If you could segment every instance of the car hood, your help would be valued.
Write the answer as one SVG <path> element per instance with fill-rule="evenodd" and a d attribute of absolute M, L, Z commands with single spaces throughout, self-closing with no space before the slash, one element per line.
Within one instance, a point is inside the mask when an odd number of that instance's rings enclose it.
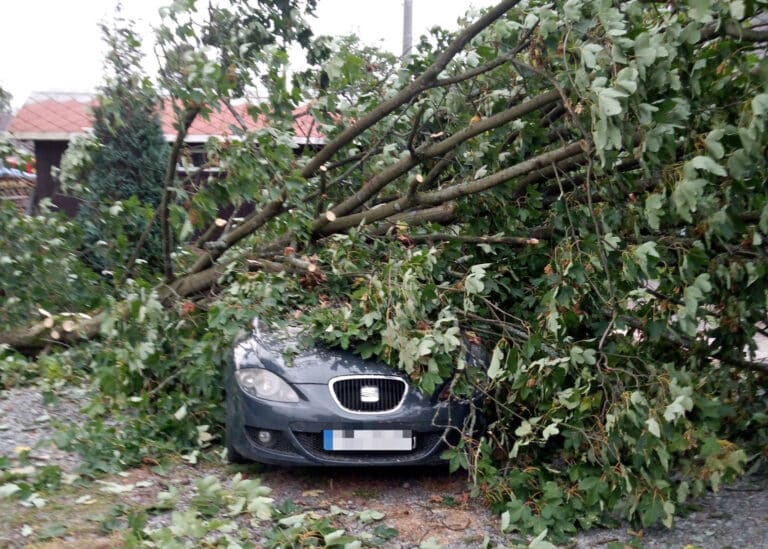
<path fill-rule="evenodd" d="M 395 375 L 405 378 L 404 374 L 395 370 L 381 362 L 364 359 L 348 351 L 320 347 L 313 345 L 303 349 L 299 340 L 300 333 L 289 329 L 279 334 L 265 331 L 262 326 L 255 323 L 253 332 L 237 342 L 234 348 L 235 363 L 238 368 L 263 367 L 276 373 L 290 383 L 301 384 L 326 384 L 333 378 L 340 376 L 362 374 Z"/>

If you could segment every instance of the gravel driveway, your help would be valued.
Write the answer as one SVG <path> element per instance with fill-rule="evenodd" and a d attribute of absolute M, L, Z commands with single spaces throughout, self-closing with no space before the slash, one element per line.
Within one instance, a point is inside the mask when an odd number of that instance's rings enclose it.
<path fill-rule="evenodd" d="M 464 477 L 433 469 L 340 470 L 286 469 L 268 469 L 257 473 L 265 485 L 272 487 L 275 501 L 290 499 L 305 508 L 319 508 L 333 505 L 350 510 L 375 509 L 384 514 L 387 526 L 396 528 L 399 534 L 385 546 L 396 548 L 416 547 L 430 536 L 446 547 L 482 547 L 486 534 L 495 547 L 508 545 L 512 541 L 499 534 L 499 520 L 479 503 L 469 499 Z M 768 476 L 753 476 L 726 487 L 716 494 L 708 494 L 695 503 L 696 511 L 677 519 L 673 529 L 656 528 L 645 532 L 640 542 L 647 548 L 682 548 L 689 545 L 706 549 L 737 548 L 768 548 Z M 0 456 L 12 457 L 20 446 L 31 447 L 30 460 L 35 465 L 58 464 L 66 471 L 72 471 L 78 462 L 77 456 L 57 449 L 50 442 L 56 421 L 69 422 L 82 420 L 77 408 L 83 396 L 77 389 L 67 389 L 55 405 L 45 406 L 39 392 L 33 388 L 19 388 L 0 394 Z M 110 506 L 121 503 L 150 505 L 160 490 L 172 485 L 191 494 L 196 479 L 212 474 L 224 482 L 233 475 L 224 464 L 209 464 L 193 467 L 179 462 L 161 476 L 147 468 L 129 471 L 108 481 L 132 484 L 136 489 L 106 501 Z M 24 547 L 29 540 L 23 536 L 21 522 L 35 520 L 20 514 L 30 512 L 6 498 L 4 510 L 0 505 L 0 547 Z M 45 547 L 118 547 L 119 539 L 71 528 L 69 532 Z M 612 542 L 632 540 L 629 528 L 583 532 L 567 547 L 590 548 L 606 547 Z M 76 494 L 67 495 L 65 486 L 62 494 L 51 494 L 48 506 L 40 509 L 39 520 L 44 523 L 55 512 L 70 508 Z M 161 526 L 169 520 L 168 513 L 152 517 L 152 526 Z M 45 531 L 46 524 L 25 523 L 31 531 Z M 12 515 L 18 511 L 18 521 Z"/>

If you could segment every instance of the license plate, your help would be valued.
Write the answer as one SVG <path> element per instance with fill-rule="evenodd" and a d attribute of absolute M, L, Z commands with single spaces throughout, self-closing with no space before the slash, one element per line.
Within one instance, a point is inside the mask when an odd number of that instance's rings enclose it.
<path fill-rule="evenodd" d="M 323 448 L 327 451 L 411 451 L 415 446 L 415 438 L 410 430 L 323 430 Z"/>

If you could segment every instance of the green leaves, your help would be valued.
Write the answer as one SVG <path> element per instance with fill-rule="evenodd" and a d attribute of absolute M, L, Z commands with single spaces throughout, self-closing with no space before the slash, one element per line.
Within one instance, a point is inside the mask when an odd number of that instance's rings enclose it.
<path fill-rule="evenodd" d="M 706 179 L 697 178 L 693 179 L 683 178 L 676 186 L 671 196 L 671 201 L 677 214 L 686 221 L 693 222 L 692 214 L 698 210 L 701 200 L 704 195 L 704 191 L 708 183 Z"/>
<path fill-rule="evenodd" d="M 0 498 L 5 498 L 10 497 L 16 493 L 20 491 L 19 486 L 14 483 L 6 483 L 0 486 Z"/>
<path fill-rule="evenodd" d="M 293 148 L 293 107 L 308 99 L 319 129 L 328 141 L 379 111 L 445 50 L 450 35 L 438 30 L 423 39 L 405 65 L 350 38 L 316 43 L 310 69 L 289 91 L 283 76 L 287 54 L 274 44 L 302 28 L 270 1 L 243 27 L 240 13 L 214 8 L 221 25 L 203 29 L 182 20 L 192 4 L 180 3 L 168 14 L 178 25 L 161 36 L 164 44 L 192 48 L 166 67 L 166 84 L 179 97 L 210 106 L 263 78 L 271 97 L 250 110 L 271 123 L 252 135 L 211 146 L 228 170 L 226 180 L 206 182 L 190 202 L 194 211 L 176 207 L 172 221 L 185 234 L 198 214 L 206 221 L 225 203 L 261 205 L 284 197 L 285 211 L 221 257 L 218 285 L 167 311 L 141 280 L 119 288 L 125 304 L 107 311 L 101 338 L 83 350 L 56 350 L 33 365 L 17 355 L 0 364 L 0 372 L 52 371 L 64 364 L 87 364 L 102 395 L 88 407 L 94 418 L 109 412 L 121 418 L 119 430 L 96 420 L 71 435 L 96 470 L 174 451 L 196 456 L 217 432 L 221 413 L 220 376 L 231 341 L 254 313 L 277 323 L 304 322 L 316 340 L 403 369 L 423 393 L 456 399 L 481 394 L 492 426 L 478 441 L 466 424 L 459 442 L 443 454 L 451 469 L 469 468 L 479 495 L 502 511 L 502 529 L 559 542 L 577 527 L 599 523 L 607 509 L 640 524 L 669 523 L 682 502 L 699 488 L 689 478 L 710 478 L 714 486 L 741 470 L 746 445 L 756 457 L 768 439 L 763 397 L 753 372 L 734 370 L 766 314 L 767 269 L 761 262 L 768 233 L 764 60 L 750 52 L 751 44 L 721 31 L 733 17 L 753 15 L 742 5 L 696 0 L 672 10 L 571 0 L 559 6 L 536 0 L 520 4 L 471 40 L 461 54 L 415 96 L 337 150 L 314 176 L 300 176 L 315 150 Z M 177 517 L 177 532 L 210 532 L 207 519 L 223 515 L 277 520 L 267 546 L 355 544 L 336 516 L 274 506 L 269 494 L 239 481 L 236 488 L 201 483 L 193 515 Z M 8 217 L 12 234 L 22 240 L 29 229 L 43 236 L 0 256 L 1 276 L 19 286 L 27 268 L 37 276 L 63 261 L 62 275 L 78 275 L 76 246 L 65 252 L 34 247 L 63 236 L 34 223 Z M 445 214 L 436 225 L 417 201 L 425 194 L 493 176 L 512 166 L 519 174 L 488 191 L 436 206 Z M 140 204 L 121 199 L 119 212 L 99 211 L 107 237 L 96 252 L 131 243 L 131 231 L 114 229 L 125 216 L 133 227 L 151 218 Z M 517 109 L 556 84 L 563 95 L 563 116 L 553 103 L 454 145 L 457 135 Z M 348 213 L 354 216 L 345 235 L 321 234 L 314 229 L 351 196 L 383 184 Z M 23 298 L 26 313 L 40 320 L 69 307 L 69 301 L 49 296 L 40 285 Z M 527 28 L 533 37 L 517 57 L 477 76 L 461 72 L 498 61 L 515 47 Z M 563 160 L 536 162 L 558 148 L 561 141 L 585 145 Z M 357 527 L 381 522 L 371 510 L 352 516 Z M 193 262 L 202 251 L 178 248 L 177 264 Z M 234 62 L 232 73 L 209 54 L 215 49 Z M 379 211 L 398 212 L 384 223 L 366 223 Z M 422 157 L 421 151 L 438 146 L 438 156 Z M 300 269 L 292 260 L 311 263 L 315 270 Z M 175 540 L 170 529 L 155 540 Z M 53 292 L 77 290 L 69 282 Z M 460 76 L 443 88 L 438 80 Z M 119 112 L 121 128 L 131 122 Z"/>
<path fill-rule="evenodd" d="M 577 366 L 582 365 L 596 365 L 596 352 L 594 349 L 586 348 L 586 349 L 579 346 L 573 346 L 570 351 L 570 359 L 573 364 Z"/>
<path fill-rule="evenodd" d="M 661 430 L 658 422 L 655 418 L 649 417 L 646 421 L 646 425 L 648 429 L 649 433 L 653 435 L 658 438 L 661 438 Z"/>
<path fill-rule="evenodd" d="M 710 155 L 716 160 L 722 159 L 725 153 L 725 150 L 722 144 L 720 143 L 726 133 L 721 129 L 714 129 L 709 133 L 705 139 L 705 144 Z"/>
<path fill-rule="evenodd" d="M 668 56 L 667 48 L 663 45 L 664 36 L 656 32 L 641 32 L 634 40 L 635 59 L 641 67 L 651 67 L 655 62 L 657 58 L 663 58 Z"/>
<path fill-rule="evenodd" d="M 603 47 L 601 45 L 592 43 L 586 43 L 581 46 L 581 59 L 584 66 L 590 69 L 596 68 L 597 64 L 597 56 L 603 51 Z"/>
<path fill-rule="evenodd" d="M 690 5 L 689 14 L 692 19 L 700 23 L 709 23 L 712 19 L 711 13 L 713 6 L 712 0 L 691 0 Z"/>
<path fill-rule="evenodd" d="M 638 88 L 638 82 L 637 82 L 639 73 L 635 68 L 629 67 L 625 67 L 619 71 L 616 77 L 615 84 L 625 92 L 630 95 L 634 94 Z"/>
<path fill-rule="evenodd" d="M 710 157 L 706 156 L 696 156 L 686 164 L 684 170 L 689 171 L 692 169 L 701 171 L 705 171 L 718 176 L 724 177 L 728 176 L 726 170 Z"/>
<path fill-rule="evenodd" d="M 764 234 L 768 235 L 768 203 L 766 203 L 761 212 L 760 216 L 759 225 L 760 229 Z"/>
<path fill-rule="evenodd" d="M 371 509 L 367 509 L 362 511 L 358 514 L 358 520 L 363 524 L 369 523 L 382 520 L 386 516 L 382 512 L 375 510 Z"/>
<path fill-rule="evenodd" d="M 507 509 L 507 511 L 502 512 L 500 519 L 500 529 L 502 533 L 507 532 L 511 522 L 510 513 Z"/>
<path fill-rule="evenodd" d="M 611 88 L 599 88 L 597 91 L 598 103 L 599 111 L 602 116 L 607 117 L 615 116 L 620 114 L 624 111 L 619 100 L 628 96 L 627 92 Z"/>
<path fill-rule="evenodd" d="M 502 372 L 502 368 L 503 364 L 502 361 L 504 357 L 504 352 L 501 347 L 499 342 L 493 350 L 489 366 L 487 372 L 489 379 L 493 380 L 500 376 Z"/>
<path fill-rule="evenodd" d="M 523 420 L 518 428 L 514 432 L 515 436 L 519 438 L 525 438 L 533 432 L 532 424 L 527 420 Z"/>
<path fill-rule="evenodd" d="M 710 180 L 700 177 L 707 174 L 725 178 L 728 174 L 724 167 L 717 163 L 711 156 L 697 156 L 685 163 L 683 170 L 684 175 L 675 188 L 671 196 L 672 203 L 678 215 L 689 223 L 693 221 L 692 214 L 702 209 L 710 201 L 705 199 L 705 190 Z M 718 154 L 722 146 L 718 143 L 719 134 L 712 134 L 711 146 Z"/>
<path fill-rule="evenodd" d="M 656 242 L 652 241 L 648 241 L 636 247 L 634 251 L 634 255 L 641 269 L 646 276 L 651 277 L 653 276 L 649 270 L 649 262 L 650 258 L 656 259 L 661 258 L 656 248 Z"/>
<path fill-rule="evenodd" d="M 665 197 L 662 195 L 657 193 L 653 193 L 648 195 L 645 202 L 645 213 L 648 224 L 652 229 L 657 230 L 660 228 L 660 219 L 664 212 Z"/>
<path fill-rule="evenodd" d="M 689 336 L 694 337 L 698 330 L 698 314 L 701 303 L 704 302 L 712 288 L 710 281 L 710 276 L 707 272 L 697 276 L 693 283 L 685 288 L 683 295 L 683 303 L 678 308 L 678 323 L 682 331 Z"/>
<path fill-rule="evenodd" d="M 484 289 L 484 285 L 483 280 L 486 275 L 486 268 L 491 265 L 487 263 L 485 264 L 478 264 L 470 267 L 470 272 L 465 279 L 464 283 L 465 289 L 468 294 L 480 294 Z"/>
<path fill-rule="evenodd" d="M 753 113 L 756 117 L 764 117 L 768 116 L 768 93 L 760 93 L 755 96 L 751 101 L 751 105 Z"/>
<path fill-rule="evenodd" d="M 1 201 L 0 206 L 0 224 L 3 228 L 3 236 L 0 240 L 0 285 L 2 292 L 0 311 L 0 332 L 35 321 L 42 321 L 50 314 L 44 315 L 39 310 L 49 311 L 54 314 L 90 309 L 101 303 L 106 293 L 102 279 L 82 262 L 78 251 L 82 241 L 82 233 L 80 227 L 62 215 L 49 212 L 33 217 L 21 214 L 11 202 Z"/>
<path fill-rule="evenodd" d="M 674 401 L 667 406 L 664 412 L 664 419 L 673 423 L 679 418 L 685 416 L 685 413 L 691 411 L 693 408 L 693 401 L 689 395 L 679 395 Z"/>

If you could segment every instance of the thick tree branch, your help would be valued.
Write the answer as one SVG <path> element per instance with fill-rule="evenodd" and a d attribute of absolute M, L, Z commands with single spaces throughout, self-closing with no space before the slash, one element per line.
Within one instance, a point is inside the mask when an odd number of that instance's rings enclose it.
<path fill-rule="evenodd" d="M 187 107 L 180 121 L 176 138 L 169 157 L 159 210 L 159 219 L 161 224 L 164 272 L 166 283 L 172 282 L 174 278 L 173 267 L 171 257 L 171 251 L 172 245 L 169 218 L 169 200 L 176 174 L 176 166 L 189 128 L 201 110 L 201 105 L 196 104 L 191 107 Z"/>
<path fill-rule="evenodd" d="M 407 144 L 408 149 L 411 155 L 416 161 L 420 160 L 419 156 L 414 144 L 417 136 L 419 127 L 420 127 L 423 115 L 426 110 L 426 105 L 422 105 L 416 114 L 412 122 L 412 127 L 410 135 Z"/>
<path fill-rule="evenodd" d="M 102 312 L 88 318 L 73 321 L 69 318 L 65 319 L 58 319 L 55 324 L 49 320 L 39 322 L 26 327 L 0 333 L 0 345 L 8 345 L 20 351 L 39 349 L 50 343 L 58 344 L 69 343 L 84 339 L 92 339 L 98 335 L 101 324 L 106 317 L 106 313 Z M 66 330 L 61 325 L 68 320 L 75 323 Z"/>
<path fill-rule="evenodd" d="M 560 199 L 561 188 L 567 192 L 583 184 L 585 180 L 585 173 L 580 173 L 571 176 L 559 182 L 555 182 L 541 191 L 543 198 L 543 205 L 548 206 Z M 549 179 L 557 173 L 566 173 L 576 168 L 580 167 L 584 164 L 584 160 L 577 157 L 572 158 L 560 163 L 556 166 L 556 170 L 542 170 L 542 175 Z M 640 165 L 639 159 L 631 158 L 625 158 L 611 169 L 616 173 L 621 173 L 630 172 L 637 169 Z M 656 181 L 656 176 L 648 179 L 644 179 L 640 185 L 631 188 L 626 191 L 627 196 L 630 192 L 639 192 L 649 187 L 649 184 Z M 518 198 L 524 194 L 525 189 L 521 188 L 516 196 Z"/>
<path fill-rule="evenodd" d="M 178 299 L 190 296 L 206 290 L 213 286 L 227 271 L 227 265 L 221 264 L 216 264 L 209 268 L 196 273 L 190 274 L 176 280 L 172 284 L 163 286 L 157 289 L 160 301 L 167 305 Z"/>
<path fill-rule="evenodd" d="M 293 256 L 277 256 L 273 260 L 260 257 L 254 258 L 250 258 L 246 261 L 249 265 L 258 268 L 255 270 L 265 270 L 271 272 L 286 272 L 304 274 L 310 274 L 325 277 L 316 264 Z"/>
<path fill-rule="evenodd" d="M 541 119 L 539 125 L 542 127 L 548 127 L 565 114 L 565 109 L 561 103 L 556 103 Z M 521 130 L 517 129 L 510 133 L 510 134 L 498 150 L 502 151 L 508 149 L 517 139 L 521 135 Z M 552 140 L 550 136 L 547 137 Z"/>
<path fill-rule="evenodd" d="M 470 125 L 453 135 L 437 143 L 423 145 L 417 149 L 417 155 L 409 155 L 394 164 L 390 165 L 363 185 L 359 190 L 334 208 L 333 213 L 338 217 L 344 216 L 358 208 L 393 181 L 418 165 L 417 158 L 426 159 L 445 155 L 464 142 L 472 138 L 522 117 L 540 108 L 558 100 L 560 96 L 557 91 L 551 90 L 497 114 Z M 325 218 L 319 218 L 313 228 L 317 233 L 326 222 Z"/>
<path fill-rule="evenodd" d="M 768 363 L 764 362 L 758 362 L 726 356 L 719 356 L 717 357 L 707 357 L 713 361 L 719 361 L 722 363 L 741 369 L 748 370 L 764 374 L 768 374 Z"/>
<path fill-rule="evenodd" d="M 559 162 L 551 164 L 533 172 L 520 181 L 510 198 L 516 200 L 525 195 L 527 188 L 542 181 L 548 180 L 556 174 L 570 171 L 582 167 L 588 160 L 588 154 L 582 153 L 567 158 Z"/>
<path fill-rule="evenodd" d="M 367 224 L 387 218 L 417 206 L 434 206 L 472 194 L 482 192 L 505 182 L 527 174 L 551 164 L 581 153 L 589 149 L 589 145 L 584 141 L 580 141 L 539 155 L 488 176 L 479 179 L 456 184 L 445 188 L 434 191 L 418 193 L 412 196 L 407 196 L 386 204 L 378 206 L 367 211 L 338 218 L 326 224 L 319 229 L 318 233 L 325 235 L 345 230 L 360 224 Z"/>
<path fill-rule="evenodd" d="M 485 191 L 502 183 L 529 173 L 572 156 L 590 151 L 590 145 L 582 140 L 533 157 L 489 176 L 455 185 L 436 191 L 417 196 L 418 202 L 423 205 L 432 205 Z"/>
<path fill-rule="evenodd" d="M 248 134 L 248 129 L 247 125 L 244 120 L 241 116 L 239 112 L 235 109 L 231 103 L 228 98 L 223 98 L 222 101 L 235 119 L 242 130 L 243 134 Z"/>
<path fill-rule="evenodd" d="M 378 146 L 374 147 L 368 148 L 365 151 L 348 157 L 326 165 L 328 172 L 330 172 L 334 170 L 359 161 L 366 158 L 372 154 L 377 154 L 381 152 L 382 148 L 383 147 Z"/>
<path fill-rule="evenodd" d="M 432 233 L 424 235 L 409 235 L 408 238 L 412 243 L 429 243 L 453 241 L 470 244 L 487 244 L 520 247 L 540 244 L 539 238 L 521 237 L 476 236 L 465 236 L 446 233 Z"/>
<path fill-rule="evenodd" d="M 740 40 L 751 42 L 768 42 L 768 31 L 759 30 L 743 27 L 735 21 L 727 21 L 724 23 L 720 21 L 716 21 L 705 26 L 701 31 L 701 42 L 707 41 L 719 35 L 723 35 Z"/>
<path fill-rule="evenodd" d="M 158 218 L 162 218 L 165 211 L 165 220 L 164 227 L 167 227 L 167 200 L 166 191 L 172 183 L 176 172 L 176 165 L 189 128 L 200 110 L 199 107 L 187 125 L 184 120 L 182 127 L 184 132 L 177 134 L 166 171 L 166 177 L 164 181 L 163 194 L 161 199 L 161 203 L 155 211 L 144 230 L 140 236 L 128 261 L 121 279 L 123 281 L 130 275 L 141 251 L 143 248 L 154 224 Z M 164 262 L 166 257 L 164 247 Z M 173 170 L 171 173 L 171 165 Z M 169 181 L 169 173 L 171 178 Z"/>
<path fill-rule="evenodd" d="M 266 223 L 281 213 L 284 209 L 285 193 L 280 198 L 276 199 L 269 203 L 259 210 L 250 215 L 239 225 L 230 232 L 222 236 L 220 240 L 220 245 L 210 250 L 205 254 L 200 256 L 193 266 L 189 270 L 190 274 L 200 273 L 211 266 L 225 251 L 244 238 L 260 228 Z"/>
<path fill-rule="evenodd" d="M 391 217 L 377 225 L 370 232 L 370 234 L 383 234 L 392 228 L 402 224 L 410 227 L 430 223 L 448 224 L 456 220 L 456 202 L 449 202 L 435 207 L 415 210 L 396 215 Z"/>
<path fill-rule="evenodd" d="M 432 65 L 406 87 L 391 98 L 385 101 L 339 134 L 335 139 L 325 145 L 304 167 L 301 174 L 305 178 L 310 178 L 317 170 L 343 147 L 349 143 L 356 137 L 395 110 L 405 104 L 432 86 L 439 75 L 453 58 L 478 34 L 520 2 L 520 0 L 503 0 L 480 18 L 461 32 L 448 48 L 439 55 Z"/>

